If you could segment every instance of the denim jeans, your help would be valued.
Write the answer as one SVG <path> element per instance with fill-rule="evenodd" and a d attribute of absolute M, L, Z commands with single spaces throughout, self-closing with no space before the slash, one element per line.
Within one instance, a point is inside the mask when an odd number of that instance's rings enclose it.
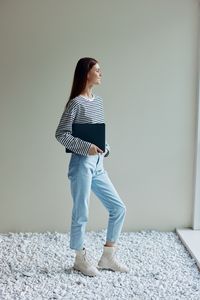
<path fill-rule="evenodd" d="M 126 207 L 120 198 L 120 197 L 113 185 L 103 165 L 104 158 L 104 154 L 89 155 L 85 156 L 72 153 L 71 156 L 68 169 L 68 177 L 70 181 L 71 194 L 73 199 L 73 204 L 70 235 L 70 248 L 76 250 L 83 249 L 85 230 L 88 220 L 90 195 L 91 189 L 97 197 L 98 197 L 109 213 L 109 218 L 108 223 L 106 241 L 115 242 L 118 240 L 123 224 L 126 212 Z"/>

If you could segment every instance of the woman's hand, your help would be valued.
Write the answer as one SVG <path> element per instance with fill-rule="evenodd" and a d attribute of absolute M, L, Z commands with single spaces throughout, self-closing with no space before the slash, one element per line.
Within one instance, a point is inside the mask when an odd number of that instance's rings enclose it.
<path fill-rule="evenodd" d="M 88 152 L 89 155 L 95 155 L 99 153 L 103 153 L 103 151 L 97 146 L 95 144 L 91 144 L 91 145 Z"/>

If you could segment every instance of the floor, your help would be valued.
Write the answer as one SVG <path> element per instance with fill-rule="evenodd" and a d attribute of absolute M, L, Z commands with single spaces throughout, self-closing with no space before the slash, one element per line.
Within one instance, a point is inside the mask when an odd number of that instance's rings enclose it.
<path fill-rule="evenodd" d="M 200 230 L 194 230 L 191 228 L 185 228 L 183 229 L 176 229 L 176 231 L 180 238 L 183 243 L 190 253 L 195 259 L 200 270 Z"/>
<path fill-rule="evenodd" d="M 130 272 L 126 274 L 107 270 L 101 270 L 101 277 L 92 277 L 86 276 L 77 271 L 72 268 L 75 256 L 74 250 L 69 248 L 69 233 L 48 232 L 42 233 L 16 233 L 0 234 L 0 299 L 17 299 L 37 300 L 44 299 L 96 299 L 108 300 L 116 299 L 155 300 L 153 299 L 174 300 L 182 299 L 189 300 L 200 300 L 200 273 L 196 261 L 191 255 L 184 245 L 176 232 L 163 232 L 148 230 L 147 231 L 129 232 L 122 232 L 118 244 L 118 248 L 116 253 L 116 257 L 130 268 Z M 88 258 L 92 263 L 97 264 L 102 252 L 106 234 L 106 230 L 86 232 L 85 241 L 85 246 Z"/>

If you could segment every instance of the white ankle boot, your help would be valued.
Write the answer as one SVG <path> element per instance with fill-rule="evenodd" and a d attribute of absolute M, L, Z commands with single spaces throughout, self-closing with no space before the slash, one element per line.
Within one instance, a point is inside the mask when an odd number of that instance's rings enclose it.
<path fill-rule="evenodd" d="M 109 246 L 104 246 L 103 253 L 98 263 L 98 268 L 101 269 L 109 269 L 113 271 L 125 272 L 129 272 L 129 269 L 123 264 L 118 261 L 117 260 L 114 256 L 115 252 L 116 252 L 117 248 L 116 246 L 108 247 Z"/>
<path fill-rule="evenodd" d="M 75 262 L 73 268 L 76 270 L 80 271 L 85 275 L 92 276 L 96 276 L 101 275 L 101 274 L 96 267 L 89 262 L 86 256 L 86 250 L 85 248 L 81 250 L 75 250 L 76 252 Z"/>

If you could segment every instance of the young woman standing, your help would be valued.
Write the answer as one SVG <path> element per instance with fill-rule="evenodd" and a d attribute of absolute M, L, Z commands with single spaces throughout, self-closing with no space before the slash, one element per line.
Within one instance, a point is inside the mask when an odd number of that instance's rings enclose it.
<path fill-rule="evenodd" d="M 56 139 L 68 149 L 72 151 L 68 170 L 68 174 L 73 202 L 70 237 L 70 248 L 75 250 L 76 255 L 75 259 L 74 268 L 89 276 L 95 276 L 101 274 L 98 269 L 109 269 L 114 271 L 125 272 L 129 271 L 127 267 L 118 261 L 114 255 L 117 248 L 116 243 L 121 232 L 126 212 L 126 207 L 114 187 L 103 165 L 104 157 L 108 156 L 110 151 L 110 147 L 106 140 L 106 149 L 105 153 L 97 146 L 72 135 L 72 123 L 104 123 L 103 99 L 92 92 L 93 85 L 100 85 L 102 75 L 98 61 L 95 58 L 85 57 L 78 61 L 75 69 L 71 93 L 62 115 L 55 134 Z M 106 244 L 103 247 L 103 252 L 97 267 L 91 264 L 86 256 L 86 250 L 83 246 L 84 242 L 85 229 L 88 221 L 89 207 L 89 200 L 91 190 L 95 193 L 109 212 L 109 217 L 106 240 Z"/>

